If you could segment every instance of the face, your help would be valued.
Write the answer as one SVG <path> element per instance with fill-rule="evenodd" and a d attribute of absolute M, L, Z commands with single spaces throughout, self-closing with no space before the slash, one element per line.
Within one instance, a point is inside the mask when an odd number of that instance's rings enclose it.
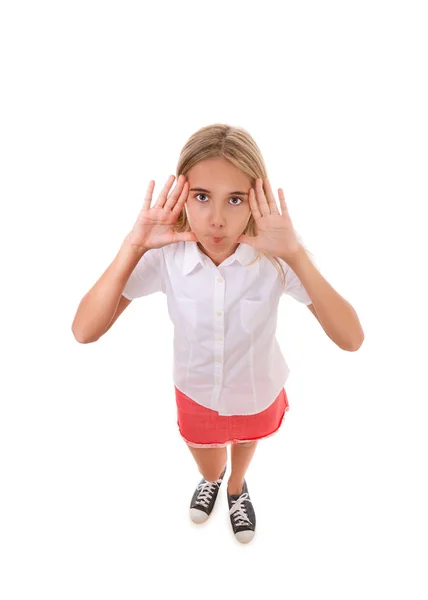
<path fill-rule="evenodd" d="M 251 216 L 251 212 L 249 204 L 248 191 L 253 185 L 252 178 L 223 157 L 216 157 L 200 161 L 189 170 L 186 175 L 189 185 L 189 193 L 185 207 L 191 229 L 198 239 L 198 247 L 218 265 L 234 253 L 239 244 L 236 240 L 244 231 Z M 222 238 L 217 241 L 213 238 Z"/>

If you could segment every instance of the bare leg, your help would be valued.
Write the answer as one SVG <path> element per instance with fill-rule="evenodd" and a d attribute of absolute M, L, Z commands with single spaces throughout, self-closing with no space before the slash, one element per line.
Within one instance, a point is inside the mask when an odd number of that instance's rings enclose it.
<path fill-rule="evenodd" d="M 245 474 L 255 452 L 257 445 L 257 439 L 256 441 L 241 443 L 233 443 L 231 446 L 231 465 L 232 467 L 230 476 L 228 482 L 228 494 L 241 494 L 243 486 Z"/>
<path fill-rule="evenodd" d="M 227 447 L 211 448 L 195 448 L 187 445 L 195 460 L 198 466 L 199 471 L 206 480 L 212 482 L 218 480 L 223 472 L 227 462 Z"/>

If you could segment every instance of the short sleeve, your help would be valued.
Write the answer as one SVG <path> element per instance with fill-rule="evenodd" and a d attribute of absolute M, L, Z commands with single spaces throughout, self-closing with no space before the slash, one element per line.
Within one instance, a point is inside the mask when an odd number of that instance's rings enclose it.
<path fill-rule="evenodd" d="M 123 296 L 130 300 L 155 293 L 160 291 L 164 291 L 163 284 L 163 255 L 162 248 L 155 248 L 149 250 L 145 253 L 137 264 L 130 276 L 122 292 Z"/>
<path fill-rule="evenodd" d="M 283 265 L 285 265 L 286 284 L 283 293 L 292 296 L 296 300 L 306 305 L 313 303 L 302 283 L 292 268 L 283 261 Z M 296 231 L 296 237 L 305 249 L 307 254 L 311 261 L 318 270 L 320 270 L 314 256 L 311 253 L 306 247 L 301 236 Z"/>

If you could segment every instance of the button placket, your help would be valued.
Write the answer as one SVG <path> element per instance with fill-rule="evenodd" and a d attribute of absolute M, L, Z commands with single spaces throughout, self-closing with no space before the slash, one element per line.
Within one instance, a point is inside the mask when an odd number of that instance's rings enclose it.
<path fill-rule="evenodd" d="M 214 291 L 214 297 L 215 325 L 214 329 L 215 339 L 214 345 L 215 365 L 215 399 L 218 400 L 223 373 L 224 355 L 224 282 L 224 278 L 220 275 L 216 275 Z"/>

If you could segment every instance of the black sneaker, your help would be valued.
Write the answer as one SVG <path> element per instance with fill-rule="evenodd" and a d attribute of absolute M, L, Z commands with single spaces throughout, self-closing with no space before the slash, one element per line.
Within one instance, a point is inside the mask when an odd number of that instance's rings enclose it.
<path fill-rule="evenodd" d="M 242 543 L 247 543 L 251 541 L 255 533 L 256 519 L 254 509 L 248 491 L 248 487 L 244 478 L 244 482 L 241 494 L 233 495 L 228 494 L 229 514 L 232 526 L 236 539 Z"/>
<path fill-rule="evenodd" d="M 219 479 L 213 482 L 209 482 L 203 478 L 198 485 L 193 495 L 190 506 L 190 517 L 192 521 L 199 524 L 205 522 L 211 513 L 217 497 L 219 489 L 226 471 L 226 465 Z"/>

